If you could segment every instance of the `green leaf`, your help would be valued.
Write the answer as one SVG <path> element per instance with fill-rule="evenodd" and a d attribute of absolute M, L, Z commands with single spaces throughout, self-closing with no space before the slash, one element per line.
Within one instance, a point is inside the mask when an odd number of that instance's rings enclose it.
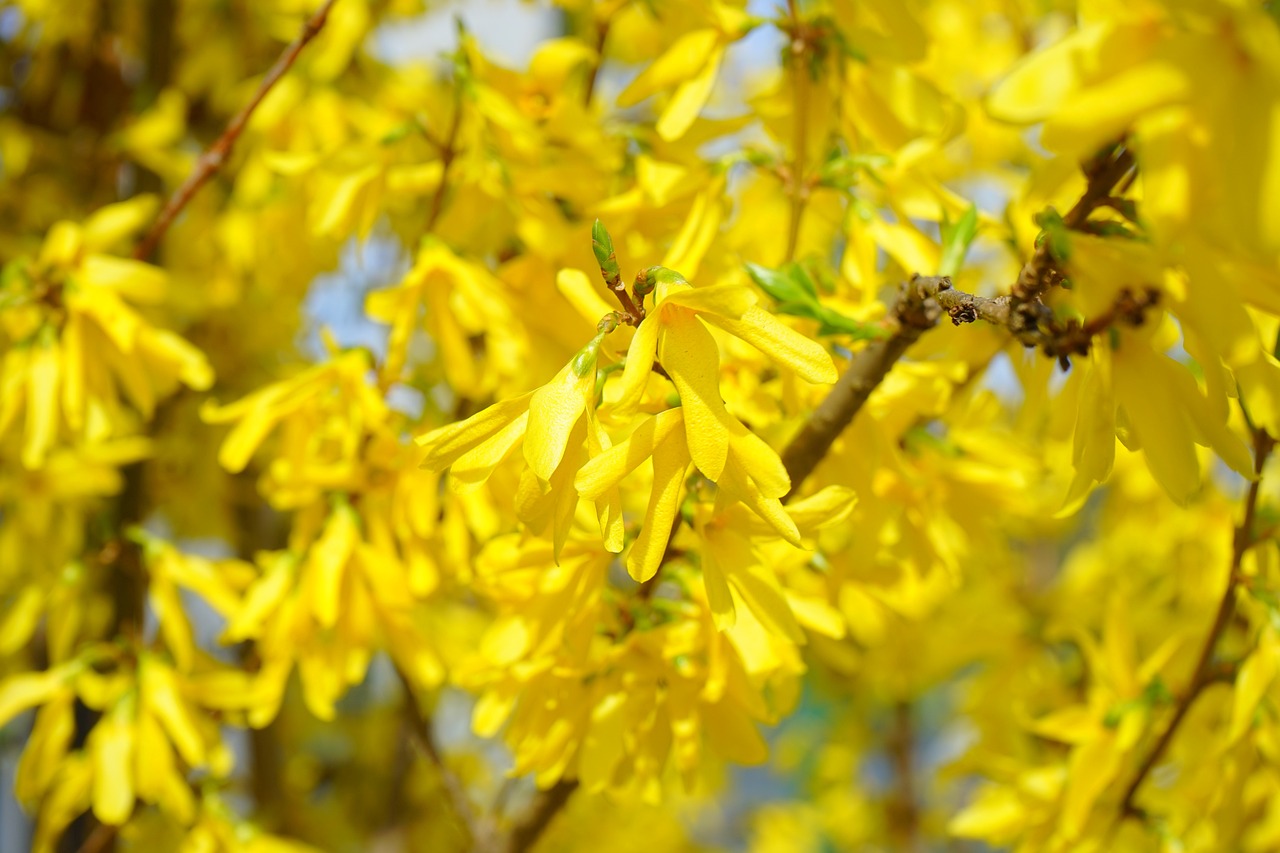
<path fill-rule="evenodd" d="M 945 215 L 941 224 L 941 233 L 942 251 L 938 274 L 944 276 L 953 276 L 957 274 L 978 231 L 978 218 L 976 205 L 971 205 L 959 219 L 953 223 Z"/>
<path fill-rule="evenodd" d="M 800 264 L 788 263 L 777 269 L 771 269 L 749 262 L 745 266 L 748 273 L 760 288 L 775 300 L 777 313 L 808 318 L 819 322 L 819 335 L 847 335 L 856 340 L 868 340 L 884 338 L 887 333 L 880 326 L 855 320 L 819 303 L 817 288 L 807 271 Z"/>

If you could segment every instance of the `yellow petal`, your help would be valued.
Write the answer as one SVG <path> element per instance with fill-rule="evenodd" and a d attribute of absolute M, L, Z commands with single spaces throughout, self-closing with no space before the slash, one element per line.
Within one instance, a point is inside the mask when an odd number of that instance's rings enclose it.
<path fill-rule="evenodd" d="M 708 605 L 718 630 L 724 631 L 733 627 L 736 621 L 736 612 L 732 596 L 726 576 L 734 560 L 733 546 L 742 544 L 740 537 L 725 534 L 721 531 L 704 532 L 704 541 L 705 545 L 702 562 L 702 572 Z"/>
<path fill-rule="evenodd" d="M 557 290 L 569 301 L 582 317 L 592 323 L 597 322 L 600 318 L 614 310 L 605 300 L 586 273 L 578 269 L 567 268 L 559 270 L 556 277 Z"/>
<path fill-rule="evenodd" d="M 676 140 L 685 134 L 709 99 L 724 52 L 723 46 L 719 46 L 706 58 L 706 64 L 696 76 L 680 85 L 673 94 L 655 125 L 655 129 L 660 137 L 669 142 Z"/>
<path fill-rule="evenodd" d="M 739 321 L 706 313 L 702 319 L 751 344 L 779 364 L 794 371 L 808 382 L 829 384 L 837 380 L 837 372 L 832 358 L 822 346 L 785 325 L 769 312 L 757 306 L 752 306 Z"/>
<path fill-rule="evenodd" d="M 723 217 L 724 179 L 717 179 L 697 196 L 684 223 L 663 260 L 662 266 L 681 271 L 688 279 L 696 278 L 702 260 L 719 230 Z"/>
<path fill-rule="evenodd" d="M 163 270 L 141 261 L 104 255 L 88 255 L 81 266 L 82 282 L 90 286 L 107 288 L 125 297 L 130 302 L 144 304 L 162 304 L 165 299 L 169 279 Z"/>
<path fill-rule="evenodd" d="M 659 313 L 655 311 L 647 316 L 637 329 L 629 347 L 620 381 L 620 392 L 613 408 L 620 416 L 635 411 L 642 400 L 653 368 L 658 339 L 662 326 Z"/>
<path fill-rule="evenodd" d="M 614 487 L 626 476 L 654 453 L 656 447 L 674 432 L 683 428 L 683 411 L 679 408 L 668 410 L 644 420 L 628 439 L 604 451 L 584 465 L 576 476 L 575 485 L 580 495 L 586 499 L 597 500 L 609 489 Z"/>
<path fill-rule="evenodd" d="M 1046 121 L 1042 138 L 1043 144 L 1051 150 L 1067 152 L 1093 151 L 1100 145 L 1122 133 L 1139 115 L 1188 98 L 1192 84 L 1183 70 L 1171 64 L 1147 61 L 1111 77 L 1105 81 L 1076 92 Z"/>
<path fill-rule="evenodd" d="M 744 603 L 767 630 L 796 644 L 804 644 L 805 638 L 776 577 L 771 571 L 754 559 L 738 565 L 729 576 L 731 584 L 741 597 Z"/>
<path fill-rule="evenodd" d="M 63 358 L 62 367 L 62 406 L 64 419 L 71 430 L 77 433 L 84 428 L 85 405 L 83 326 L 83 316 L 73 311 L 68 316 L 62 331 L 61 341 Z"/>
<path fill-rule="evenodd" d="M 140 682 L 142 707 L 162 723 L 167 733 L 185 762 L 192 767 L 204 765 L 206 758 L 205 747 L 189 708 L 180 695 L 180 689 L 174 671 L 156 660 L 145 660 L 141 666 Z"/>
<path fill-rule="evenodd" d="M 790 478 L 778 454 L 758 435 L 748 430 L 735 419 L 730 423 L 730 455 L 751 479 L 762 497 L 771 499 L 784 497 L 790 490 Z"/>
<path fill-rule="evenodd" d="M 589 397 L 594 394 L 596 356 L 591 353 L 587 364 L 580 364 L 580 356 L 567 366 L 549 383 L 536 390 L 530 400 L 528 426 L 523 447 L 525 460 L 541 480 L 549 480 L 565 454 L 570 433 L 575 429 L 586 407 Z"/>
<path fill-rule="evenodd" d="M 14 795 L 21 802 L 30 806 L 36 805 L 52 783 L 71 744 L 75 733 L 74 696 L 68 691 L 50 700 L 39 710 L 23 751 L 14 782 Z"/>
<path fill-rule="evenodd" d="M 0 682 L 0 727 L 4 726 L 21 712 L 46 703 L 69 690 L 66 681 L 68 673 L 66 667 L 43 671 L 12 675 Z"/>
<path fill-rule="evenodd" d="M 1055 112 L 1068 95 L 1081 84 L 1081 55 L 1094 49 L 1112 32 L 1108 26 L 1097 26 L 1078 31 L 1049 47 L 1028 53 L 989 95 L 986 106 L 989 113 L 1000 121 L 1028 124 L 1044 120 Z"/>
<path fill-rule="evenodd" d="M 450 468 L 451 483 L 456 483 L 465 489 L 474 487 L 486 482 L 495 468 L 505 459 L 512 449 L 525 435 L 529 420 L 529 412 L 524 412 L 487 440 L 458 457 Z"/>
<path fill-rule="evenodd" d="M 177 588 L 168 577 L 155 576 L 148 585 L 147 592 L 167 648 L 173 656 L 175 663 L 185 669 L 190 668 L 195 656 L 195 646 L 190 625 L 187 619 Z"/>
<path fill-rule="evenodd" d="M 594 501 L 596 506 L 598 521 L 605 549 L 612 553 L 619 553 L 623 550 L 625 532 L 620 491 L 615 487 L 607 489 Z M 589 412 L 588 437 L 588 452 L 591 458 L 597 458 L 611 447 L 608 435 L 601 427 L 593 412 Z"/>
<path fill-rule="evenodd" d="M 243 605 L 237 610 L 225 632 L 225 641 L 238 642 L 261 635 L 266 621 L 280 606 L 292 588 L 295 564 L 294 558 L 285 553 L 269 555 L 264 575 L 251 587 L 245 596 Z"/>
<path fill-rule="evenodd" d="M 627 567 L 631 577 L 642 583 L 652 578 L 659 568 L 683 495 L 684 483 L 691 461 L 683 432 L 675 431 L 656 447 L 653 456 L 654 475 L 651 496 L 643 527 L 628 556 Z"/>
<path fill-rule="evenodd" d="M 125 201 L 101 207 L 85 219 L 83 225 L 83 238 L 86 249 L 90 251 L 98 251 L 112 248 L 131 235 L 138 233 L 154 219 L 161 201 L 156 195 L 142 194 Z M 160 96 L 162 99 L 177 92 L 170 90 Z"/>
<path fill-rule="evenodd" d="M 354 551 L 359 537 L 354 511 L 347 507 L 338 507 L 330 516 L 323 533 L 310 549 L 308 557 L 312 573 L 310 579 L 312 585 L 312 606 L 318 622 L 324 627 L 332 627 L 337 621 L 342 595 L 343 580 L 346 566 Z"/>
<path fill-rule="evenodd" d="M 207 390 L 213 384 L 214 376 L 213 371 L 204 353 L 176 334 L 163 329 L 152 329 L 144 336 L 140 337 L 141 348 L 174 366 L 180 380 L 189 387 L 196 390 Z"/>
<path fill-rule="evenodd" d="M 54 342 L 43 345 L 36 344 L 31 350 L 27 376 L 27 413 L 22 452 L 22 461 L 24 466 L 31 469 L 41 467 L 49 450 L 53 447 L 57 437 L 59 386 L 61 367 L 59 349 Z"/>
<path fill-rule="evenodd" d="M 769 525 L 778 535 L 796 547 L 803 547 L 799 531 L 791 517 L 777 498 L 764 495 L 756 484 L 748 476 L 737 456 L 732 456 L 729 461 L 719 485 L 726 494 L 743 503 Z"/>
<path fill-rule="evenodd" d="M 102 718 L 91 734 L 89 744 L 94 766 L 93 789 L 93 814 L 103 823 L 109 825 L 122 825 L 133 812 L 135 793 L 133 773 L 134 744 L 133 701 L 124 698 Z"/>
<path fill-rule="evenodd" d="M 602 792 L 612 781 L 616 766 L 623 757 L 629 734 L 633 729 L 634 713 L 627 713 L 634 702 L 624 690 L 603 696 L 592 709 L 589 728 L 583 741 L 579 766 L 580 778 L 585 789 L 590 792 Z"/>
<path fill-rule="evenodd" d="M 1236 743 L 1253 724 L 1256 709 L 1274 682 L 1280 665 L 1280 646 L 1273 631 L 1266 631 L 1255 649 L 1242 664 L 1236 682 L 1232 716 L 1227 743 Z"/>
<path fill-rule="evenodd" d="M 1178 397 L 1176 387 L 1178 380 L 1175 372 L 1186 370 L 1165 356 L 1154 353 L 1145 342 L 1129 339 L 1113 356 L 1116 395 L 1141 443 L 1144 456 L 1152 475 L 1176 503 L 1184 504 L 1199 487 L 1199 469 L 1188 415 Z"/>
<path fill-rule="evenodd" d="M 721 38 L 717 30 L 708 28 L 689 32 L 678 38 L 668 49 L 629 84 L 618 97 L 617 104 L 622 107 L 632 106 L 660 91 L 692 78 L 703 68 L 709 56 L 716 50 Z"/>
<path fill-rule="evenodd" d="M 704 312 L 728 319 L 740 318 L 756 305 L 757 297 L 752 288 L 742 285 L 715 285 L 706 287 L 678 286 L 673 285 L 667 289 L 667 293 L 660 306 L 675 305 L 697 312 Z"/>
<path fill-rule="evenodd" d="M 492 437 L 528 410 L 533 391 L 516 398 L 496 403 L 464 421 L 444 426 L 417 438 L 416 442 L 427 450 L 420 467 L 437 472 L 442 471 L 465 453 Z"/>
<path fill-rule="evenodd" d="M 689 312 L 668 310 L 665 314 L 664 331 L 659 343 L 659 357 L 676 386 L 684 410 L 685 430 L 690 453 L 699 470 L 714 482 L 719 480 L 723 472 L 729 448 L 728 414 L 719 393 L 719 353 L 715 342 L 708 331 Z"/>

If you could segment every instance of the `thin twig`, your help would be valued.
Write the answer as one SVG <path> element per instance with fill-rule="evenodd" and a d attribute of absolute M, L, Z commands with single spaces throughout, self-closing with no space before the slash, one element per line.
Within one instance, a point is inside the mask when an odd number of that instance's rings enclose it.
<path fill-rule="evenodd" d="M 562 811 L 577 788 L 579 783 L 575 780 L 566 781 L 562 779 L 546 790 L 540 792 L 523 820 L 512 829 L 506 849 L 507 853 L 524 853 L 532 848 L 546 830 L 556 815 Z"/>
<path fill-rule="evenodd" d="M 922 334 L 936 324 L 940 312 L 937 303 L 921 294 L 918 288 L 905 285 L 893 309 L 898 321 L 896 330 L 886 339 L 873 342 L 855 355 L 844 373 L 783 451 L 781 458 L 791 480 L 791 490 L 783 499 L 784 503 L 797 494 L 804 482 L 825 456 L 836 439 L 852 421 L 870 395 L 897 361 Z"/>
<path fill-rule="evenodd" d="M 462 111 L 462 99 L 459 87 L 455 81 L 454 92 L 454 108 L 450 126 L 445 139 L 440 146 L 440 158 L 442 165 L 440 181 L 432 198 L 429 214 L 424 229 L 428 234 L 434 230 L 442 213 L 451 168 L 458 152 L 456 145 L 461 125 Z"/>
<path fill-rule="evenodd" d="M 134 257 L 142 261 L 149 258 L 175 219 L 195 195 L 227 161 L 238 139 L 256 109 L 272 88 L 292 66 L 303 49 L 321 31 L 336 0 L 326 0 L 304 25 L 298 37 L 288 45 L 264 77 L 251 100 L 229 123 L 221 135 L 198 160 L 195 168 L 186 180 L 170 198 L 159 216 L 135 249 Z"/>
<path fill-rule="evenodd" d="M 1202 647 L 1186 691 L 1177 704 L 1170 722 L 1145 758 L 1125 791 L 1118 811 L 1121 817 L 1143 815 L 1134 801 L 1141 786 L 1164 755 L 1194 702 L 1207 686 L 1215 682 L 1217 671 L 1213 659 L 1216 647 L 1234 616 L 1239 581 L 1239 571 L 1244 554 L 1258 541 L 1254 533 L 1254 526 L 1263 467 L 1276 442 L 1263 429 L 1254 428 L 1255 477 L 1246 494 L 1242 521 L 1234 530 L 1231 561 L 1226 586 L 1211 627 Z"/>
<path fill-rule="evenodd" d="M 108 849 L 117 836 L 119 827 L 114 825 L 99 823 L 88 836 L 78 849 L 78 853 L 100 853 Z"/>
<path fill-rule="evenodd" d="M 899 358 L 935 323 L 944 306 L 955 323 L 981 318 L 1003 325 L 1026 343 L 1026 335 L 1036 335 L 1048 309 L 1039 302 L 1040 293 L 1061 279 L 1047 240 L 1043 241 L 1020 271 L 1008 297 L 991 299 L 954 292 L 942 297 L 943 307 L 935 297 L 951 287 L 948 279 L 916 276 L 903 288 L 891 312 L 898 322 L 889 338 L 873 342 L 854 356 L 847 369 L 782 453 L 782 459 L 791 479 L 791 489 L 784 502 L 797 494 L 803 484 Z M 1106 148 L 1101 154 L 1083 166 L 1088 182 L 1084 194 L 1063 218 L 1065 227 L 1077 230 L 1085 226 L 1090 215 L 1112 197 L 1113 191 L 1131 176 L 1136 165 L 1132 153 L 1122 141 Z"/>
<path fill-rule="evenodd" d="M 898 850 L 913 850 L 916 846 L 920 818 L 915 787 L 914 769 L 915 737 L 911 703 L 902 699 L 894 704 L 892 722 L 886 745 L 894 769 L 894 787 L 888 803 L 887 814 L 891 836 Z"/>
<path fill-rule="evenodd" d="M 789 179 L 787 188 L 790 196 L 790 208 L 785 261 L 793 260 L 797 248 L 802 220 L 809 193 L 805 178 L 805 162 L 808 143 L 808 95 L 806 62 L 808 58 L 808 41 L 800 18 L 797 0 L 788 0 L 787 4 L 790 27 L 789 57 L 792 67 L 794 100 L 792 158 L 788 171 Z"/>
<path fill-rule="evenodd" d="M 1062 219 L 1063 225 L 1069 230 L 1080 230 L 1095 210 L 1112 202 L 1112 193 L 1128 177 L 1134 174 L 1135 160 L 1131 151 L 1122 140 L 1102 150 L 1101 154 L 1083 165 L 1087 181 L 1085 192 Z M 1015 305 L 1036 300 L 1059 279 L 1050 241 L 1046 239 L 1038 245 L 1032 256 L 1022 268 L 1010 292 Z"/>
<path fill-rule="evenodd" d="M 595 22 L 596 39 L 595 44 L 596 60 L 588 74 L 584 95 L 584 105 L 589 107 L 594 94 L 600 71 L 604 62 L 604 50 L 610 28 L 610 19 L 606 18 Z"/>
<path fill-rule="evenodd" d="M 1089 353 L 1094 338 L 1119 322 L 1138 327 L 1144 323 L 1146 312 L 1158 304 L 1160 293 L 1150 286 L 1137 293 L 1129 288 L 1123 288 L 1111 306 L 1097 317 L 1084 321 L 1073 318 L 1060 320 L 1049 307 L 1040 301 L 1019 304 L 1011 295 L 996 297 L 977 296 L 953 288 L 949 277 L 931 277 L 915 276 L 912 281 L 920 296 L 934 300 L 950 317 L 955 326 L 980 320 L 1006 328 L 1024 347 L 1041 349 L 1046 355 L 1060 360 L 1064 369 L 1068 368 L 1070 356 L 1083 356 Z"/>
<path fill-rule="evenodd" d="M 408 720 L 414 741 L 424 756 L 435 768 L 451 808 L 469 840 L 471 850 L 483 851 L 496 850 L 497 846 L 491 825 L 476 815 L 464 786 L 459 778 L 447 764 L 436 742 L 429 716 L 418 701 L 415 689 L 403 670 L 396 665 L 396 671 L 404 692 Z"/>

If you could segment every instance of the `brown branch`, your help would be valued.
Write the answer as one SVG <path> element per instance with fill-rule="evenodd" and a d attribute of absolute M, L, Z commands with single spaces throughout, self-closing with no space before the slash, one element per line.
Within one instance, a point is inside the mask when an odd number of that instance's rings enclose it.
<path fill-rule="evenodd" d="M 791 479 L 791 490 L 783 500 L 792 499 L 894 364 L 923 333 L 935 325 L 940 311 L 945 308 L 955 324 L 981 319 L 1009 328 L 1022 342 L 1043 347 L 1052 355 L 1077 354 L 1080 331 L 1060 326 L 1058 335 L 1045 335 L 1046 327 L 1052 333 L 1053 314 L 1039 299 L 1044 290 L 1062 279 L 1047 240 L 1043 240 L 1019 273 L 1008 297 L 978 297 L 952 290 L 949 278 L 916 276 L 904 286 L 891 312 L 898 324 L 889 338 L 874 342 L 856 354 L 839 380 L 782 453 L 782 459 Z M 1101 206 L 1114 204 L 1113 192 L 1126 186 L 1134 174 L 1135 160 L 1123 140 L 1108 147 L 1082 167 L 1088 180 L 1084 194 L 1063 218 L 1065 227 L 1078 230 L 1086 225 L 1089 216 Z M 1120 318 L 1127 306 L 1118 301 L 1115 310 Z M 1064 329 L 1071 331 L 1071 337 L 1063 337 Z M 1145 298 L 1125 297 L 1136 302 Z"/>
<path fill-rule="evenodd" d="M 506 853 L 524 853 L 532 848 L 549 826 L 556 815 L 562 811 L 580 784 L 575 780 L 565 780 L 561 779 L 550 788 L 540 792 L 523 820 L 512 829 L 506 848 Z"/>
<path fill-rule="evenodd" d="M 233 117 L 222 134 L 200 157 L 193 172 L 170 198 L 159 216 L 133 252 L 136 259 L 145 260 L 150 257 L 174 220 L 196 194 L 226 162 L 245 127 L 256 109 L 272 88 L 292 66 L 303 49 L 324 27 L 329 13 L 336 0 L 326 0 L 304 25 L 298 37 L 288 45 L 264 77 L 250 102 Z"/>
<path fill-rule="evenodd" d="M 796 495 L 804 482 L 825 456 L 836 439 L 851 422 L 871 394 L 895 363 L 924 332 L 936 325 L 940 309 L 917 284 L 923 280 L 918 278 L 903 286 L 893 310 L 898 326 L 888 339 L 875 341 L 855 355 L 844 373 L 780 456 L 791 480 L 791 491 L 783 498 L 784 502 Z"/>
<path fill-rule="evenodd" d="M 584 94 L 584 105 L 589 107 L 593 97 L 599 74 L 604 62 L 604 50 L 610 28 L 610 19 L 606 18 L 595 22 L 595 28 L 596 38 L 595 42 L 596 60 L 588 74 Z"/>
<path fill-rule="evenodd" d="M 469 849 L 479 851 L 498 850 L 494 829 L 489 822 L 478 817 L 475 812 L 462 782 L 447 764 L 436 742 L 429 716 L 418 700 L 415 689 L 405 672 L 397 665 L 395 669 L 403 688 L 407 717 L 415 744 L 436 770 L 450 806 L 469 841 Z"/>
<path fill-rule="evenodd" d="M 1220 675 L 1213 659 L 1216 647 L 1230 623 L 1235 612 L 1240 567 L 1244 555 L 1258 540 L 1253 532 L 1263 467 L 1276 442 L 1263 429 L 1254 428 L 1255 477 L 1246 494 L 1242 521 L 1234 530 L 1231 562 L 1226 586 L 1211 627 L 1202 647 L 1186 691 L 1177 704 L 1170 722 L 1143 761 L 1124 793 L 1119 808 L 1120 817 L 1144 815 L 1134 802 L 1140 788 L 1167 750 L 1194 702 L 1208 685 L 1213 684 Z"/>
<path fill-rule="evenodd" d="M 458 135 L 460 131 L 462 114 L 462 99 L 460 89 L 455 81 L 454 92 L 454 109 L 449 129 L 443 143 L 439 145 L 442 168 L 440 181 L 433 196 L 424 230 L 429 233 L 434 230 L 442 213 L 451 168 L 459 151 L 456 146 Z"/>
<path fill-rule="evenodd" d="M 915 735 L 910 702 L 903 700 L 894 704 L 891 728 L 886 740 L 886 746 L 894 771 L 894 786 L 889 799 L 886 810 L 890 833 L 898 850 L 915 850 L 920 818 L 915 788 L 914 767 Z"/>
<path fill-rule="evenodd" d="M 78 853 L 102 853 L 110 847 L 115 840 L 119 830 L 119 826 L 99 823 L 88 836 L 78 849 Z"/>
<path fill-rule="evenodd" d="M 1135 294 L 1130 288 L 1123 288 L 1107 311 L 1085 322 L 1072 318 L 1061 320 L 1041 301 L 1018 303 L 1012 296 L 990 297 L 975 296 L 953 288 L 948 277 L 917 277 L 918 286 L 949 315 L 955 326 L 980 320 L 1006 328 L 1023 346 L 1041 349 L 1047 356 L 1059 359 L 1064 369 L 1068 368 L 1070 357 L 1088 355 L 1094 338 L 1117 323 L 1139 326 L 1145 322 L 1146 311 L 1158 304 L 1160 293 L 1150 286 Z"/>
<path fill-rule="evenodd" d="M 1087 181 L 1085 192 L 1062 219 L 1063 225 L 1070 230 L 1079 230 L 1084 227 L 1090 215 L 1100 207 L 1113 205 L 1112 192 L 1134 172 L 1135 161 L 1131 151 L 1122 140 L 1107 147 L 1097 156 L 1083 165 Z M 1010 292 L 1014 305 L 1035 301 L 1061 278 L 1048 239 L 1040 242 L 1032 256 L 1022 268 Z"/>

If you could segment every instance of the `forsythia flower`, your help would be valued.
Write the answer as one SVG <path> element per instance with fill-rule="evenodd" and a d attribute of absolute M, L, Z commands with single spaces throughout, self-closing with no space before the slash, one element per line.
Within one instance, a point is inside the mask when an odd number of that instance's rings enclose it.
<path fill-rule="evenodd" d="M 795 695 L 784 686 L 801 668 L 793 645 L 765 630 L 748 615 L 727 633 L 717 630 L 703 602 L 658 600 L 629 609 L 603 586 L 609 552 L 571 542 L 555 566 L 550 545 L 524 546 L 515 535 L 493 541 L 482 554 L 478 568 L 482 585 L 502 603 L 503 613 L 482 641 L 477 657 L 459 677 L 483 690 L 472 723 L 479 734 L 494 734 L 507 721 L 506 736 L 515 753 L 514 774 L 532 772 L 543 788 L 566 776 L 578 777 L 589 790 L 634 791 L 650 802 L 660 797 L 660 781 L 669 760 L 691 786 L 709 755 L 745 763 L 761 762 L 767 750 L 755 724 L 770 721 Z M 607 626 L 603 635 L 595 627 L 602 618 Z"/>
<path fill-rule="evenodd" d="M 322 489 L 357 489 L 363 474 L 360 455 L 364 433 L 382 428 L 391 414 L 381 395 L 370 384 L 367 377 L 371 366 L 368 353 L 355 349 L 301 372 L 293 378 L 272 384 L 231 404 L 219 406 L 208 400 L 201 408 L 202 419 L 209 423 L 235 423 L 220 447 L 218 460 L 230 472 L 242 472 L 260 445 L 278 425 L 284 425 L 283 453 L 266 472 L 267 489 L 280 507 L 292 507 L 314 501 Z"/>
<path fill-rule="evenodd" d="M 167 274 L 148 264 L 101 253 L 135 227 L 145 209 L 134 203 L 104 207 L 82 225 L 62 221 L 51 229 L 37 258 L 21 258 L 6 265 L 0 279 L 0 438 L 7 432 L 25 409 L 21 458 L 25 468 L 41 467 L 64 430 L 74 439 L 96 443 L 126 432 L 133 423 L 121 406 L 122 395 L 144 420 L 150 419 L 157 401 L 171 393 L 179 382 L 201 391 L 212 384 L 213 374 L 203 354 L 173 332 L 150 325 L 130 304 L 159 305 L 166 300 Z"/>
<path fill-rule="evenodd" d="M 710 4 L 712 25 L 685 33 L 675 40 L 667 50 L 635 78 L 618 97 L 619 107 L 631 106 L 665 89 L 675 88 L 658 119 L 655 128 L 659 136 L 666 141 L 677 140 L 685 134 L 709 99 L 726 47 L 750 31 L 756 22 L 739 9 L 718 2 Z"/>
<path fill-rule="evenodd" d="M 517 513 L 537 532 L 551 524 L 557 553 L 563 547 L 578 502 L 572 479 L 587 458 L 586 444 L 598 451 L 608 441 L 595 416 L 598 355 L 606 333 L 601 331 L 550 382 L 536 390 L 495 405 L 462 422 L 446 426 L 418 438 L 418 442 L 427 452 L 421 466 L 436 472 L 450 466 L 451 481 L 470 488 L 485 482 L 498 464 L 522 441 L 526 466 L 517 497 Z M 601 524 L 608 550 L 620 551 L 623 545 L 619 501 L 607 495 L 600 502 Z"/>
<path fill-rule="evenodd" d="M 39 705 L 40 709 L 18 773 L 17 797 L 32 804 L 46 797 L 63 805 L 42 822 L 41 832 L 57 836 L 67 821 L 90 804 L 97 819 L 112 826 L 124 823 L 134 811 L 134 797 L 156 805 L 184 824 L 192 819 L 195 804 L 193 793 L 178 760 L 188 768 L 208 768 L 215 776 L 224 777 L 231 769 L 231 754 L 219 739 L 216 721 L 190 698 L 190 681 L 157 656 L 143 651 L 131 662 L 112 647 L 96 646 L 84 649 L 76 659 L 44 672 L 15 675 L 0 683 L 0 726 L 21 710 Z M 89 733 L 83 753 L 71 753 L 76 699 L 103 715 Z M 100 675 L 98 668 L 113 665 L 114 669 Z"/>

